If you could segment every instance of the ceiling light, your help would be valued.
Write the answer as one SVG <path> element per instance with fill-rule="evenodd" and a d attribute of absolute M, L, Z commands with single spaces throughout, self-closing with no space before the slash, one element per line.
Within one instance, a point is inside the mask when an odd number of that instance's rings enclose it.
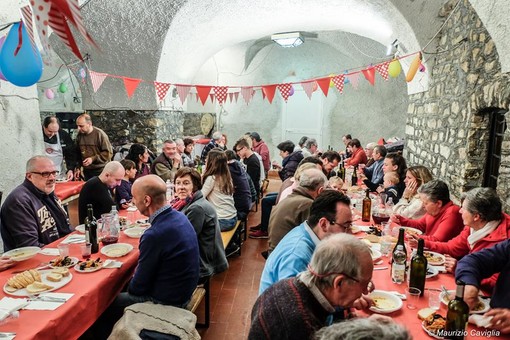
<path fill-rule="evenodd" d="M 304 42 L 304 37 L 299 33 L 301 32 L 291 32 L 287 33 L 281 33 L 275 34 L 271 36 L 271 40 L 283 47 L 296 47 L 300 45 Z"/>
<path fill-rule="evenodd" d="M 395 39 L 392 43 L 388 45 L 386 55 L 389 56 L 394 56 L 398 51 L 399 43 L 398 39 Z"/>

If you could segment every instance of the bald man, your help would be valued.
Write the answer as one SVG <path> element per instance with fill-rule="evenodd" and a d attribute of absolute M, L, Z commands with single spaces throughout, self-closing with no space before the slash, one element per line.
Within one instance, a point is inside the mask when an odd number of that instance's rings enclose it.
<path fill-rule="evenodd" d="M 166 202 L 166 184 L 158 175 L 148 175 L 138 179 L 134 183 L 132 189 L 133 201 L 140 212 L 149 218 L 151 225 L 140 238 L 138 263 L 133 277 L 126 292 L 122 292 L 102 316 L 101 324 L 102 332 L 108 335 L 114 324 L 122 315 L 124 308 L 132 304 L 149 301 L 157 304 L 170 305 L 185 308 L 190 299 L 199 279 L 199 251 L 197 237 L 192 225 L 184 214 L 171 208 Z"/>
<path fill-rule="evenodd" d="M 2 206 L 0 213 L 0 230 L 4 246 L 4 251 L 26 246 L 44 246 L 71 232 L 68 216 L 61 203 L 54 193 L 56 179 L 58 172 L 52 160 L 45 156 L 34 156 L 27 161 L 25 178 L 24 182 L 13 190 L 9 195 Z"/>
<path fill-rule="evenodd" d="M 113 161 L 108 163 L 107 163 L 100 175 L 94 177 L 87 181 L 80 192 L 79 201 L 79 219 L 80 223 L 84 223 L 85 218 L 87 215 L 87 205 L 92 204 L 96 219 L 100 218 L 102 214 L 110 212 L 112 207 L 117 205 L 112 191 L 115 187 L 119 186 L 125 174 L 125 170 L 121 163 L 117 161 Z"/>

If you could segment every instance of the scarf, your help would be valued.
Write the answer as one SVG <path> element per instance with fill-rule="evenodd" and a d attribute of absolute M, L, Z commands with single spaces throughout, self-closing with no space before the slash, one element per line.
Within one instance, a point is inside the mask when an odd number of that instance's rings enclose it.
<path fill-rule="evenodd" d="M 482 239 L 491 233 L 497 228 L 501 221 L 497 220 L 495 221 L 491 221 L 487 223 L 484 227 L 478 230 L 474 230 L 473 228 L 470 228 L 470 234 L 467 239 L 470 249 L 473 249 L 475 243 Z"/>
<path fill-rule="evenodd" d="M 181 198 L 176 197 L 170 202 L 170 206 L 174 209 L 178 211 L 180 211 L 187 205 L 192 202 L 195 195 L 192 192 L 192 194 L 188 196 L 184 199 L 179 199 Z"/>

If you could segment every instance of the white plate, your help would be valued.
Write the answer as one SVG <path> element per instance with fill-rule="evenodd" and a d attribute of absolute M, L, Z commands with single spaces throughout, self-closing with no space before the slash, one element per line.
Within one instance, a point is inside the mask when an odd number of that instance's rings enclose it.
<path fill-rule="evenodd" d="M 56 282 L 50 281 L 46 279 L 46 276 L 51 273 L 52 270 L 38 270 L 41 275 L 41 282 L 48 285 L 53 286 L 53 288 L 46 290 L 40 293 L 46 292 L 50 292 L 58 289 L 64 286 L 71 281 L 72 277 L 73 277 L 71 273 L 66 277 L 62 277 L 62 281 Z M 10 292 L 6 290 L 7 284 L 5 282 L 3 289 L 4 293 L 14 296 L 28 296 L 33 295 L 26 290 L 26 288 L 15 290 L 17 291 Z"/>
<path fill-rule="evenodd" d="M 50 261 L 49 267 L 52 268 L 61 268 L 65 267 L 70 268 L 76 265 L 79 261 L 79 259 L 75 257 L 69 257 L 70 261 L 71 259 L 71 264 L 70 264 L 66 266 L 53 266 Z"/>
<path fill-rule="evenodd" d="M 445 262 L 445 256 L 439 253 L 434 252 L 430 251 L 424 251 L 424 255 L 428 258 L 427 259 L 428 265 L 439 266 L 444 264 Z M 437 261 L 432 261 L 427 257 L 427 253 L 433 256 L 438 258 Z"/>
<path fill-rule="evenodd" d="M 425 332 L 430 336 L 437 339 L 444 339 L 444 337 L 439 336 L 432 332 L 427 329 L 425 323 L 427 321 L 423 321 L 422 323 L 422 327 Z"/>
<path fill-rule="evenodd" d="M 19 262 L 24 261 L 33 257 L 42 250 L 41 249 L 41 248 L 33 246 L 29 246 L 31 247 L 25 247 L 14 249 L 4 253 L 1 257 L 7 257 L 14 261 Z"/>
<path fill-rule="evenodd" d="M 377 250 L 372 247 L 370 249 L 372 260 L 375 261 L 381 258 L 382 257 L 382 253 L 378 250 Z"/>
<path fill-rule="evenodd" d="M 85 232 L 85 225 L 83 224 L 81 224 L 75 227 L 76 232 L 77 231 L 84 234 Z"/>
<path fill-rule="evenodd" d="M 437 268 L 432 266 L 428 266 L 427 271 L 426 278 L 429 279 L 438 275 L 439 272 Z"/>
<path fill-rule="evenodd" d="M 353 234 L 361 232 L 366 232 L 370 230 L 370 226 L 362 225 L 352 225 L 351 230 Z"/>
<path fill-rule="evenodd" d="M 140 238 L 144 232 L 145 232 L 146 228 L 140 227 L 135 227 L 131 228 L 124 230 L 124 234 L 131 238 Z"/>
<path fill-rule="evenodd" d="M 101 253 L 109 257 L 120 257 L 124 256 L 130 252 L 132 249 L 133 251 L 133 246 L 129 244 L 123 243 L 115 243 L 117 244 L 112 244 L 105 246 L 101 249 Z"/>
<path fill-rule="evenodd" d="M 480 297 L 480 302 L 484 304 L 483 308 L 479 310 L 475 311 L 470 311 L 470 314 L 483 314 L 487 312 L 490 308 L 490 298 L 484 298 Z M 447 306 L 449 301 L 445 298 L 445 296 L 444 292 L 440 292 L 440 298 L 441 302 Z M 456 291 L 454 290 L 448 290 L 449 295 L 453 300 L 455 297 Z"/>
<path fill-rule="evenodd" d="M 387 314 L 401 309 L 403 304 L 401 299 L 395 295 L 385 291 L 379 290 L 375 290 L 368 295 L 372 300 L 380 298 L 387 300 L 390 306 L 383 308 L 379 308 L 374 306 L 370 307 L 371 311 L 382 314 Z"/>
<path fill-rule="evenodd" d="M 424 233 L 420 230 L 415 228 L 409 227 L 401 227 L 404 228 L 406 232 L 409 231 L 411 233 L 419 235 L 421 235 Z"/>
<path fill-rule="evenodd" d="M 95 272 L 102 269 L 103 267 L 103 262 L 101 262 L 101 265 L 96 267 L 87 268 L 83 270 L 80 269 L 80 263 L 79 263 L 74 266 L 74 270 L 80 273 L 90 273 Z"/>

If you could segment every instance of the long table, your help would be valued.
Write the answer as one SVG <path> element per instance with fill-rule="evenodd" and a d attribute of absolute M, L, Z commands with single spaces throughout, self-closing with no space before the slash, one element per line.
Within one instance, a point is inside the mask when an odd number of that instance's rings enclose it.
<path fill-rule="evenodd" d="M 74 293 L 73 297 L 54 311 L 43 311 L 21 310 L 18 319 L 14 319 L 0 325 L 0 332 L 16 332 L 16 339 L 76 339 L 86 331 L 109 305 L 130 279 L 136 266 L 139 252 L 138 247 L 139 239 L 129 238 L 122 231 L 118 242 L 132 244 L 134 249 L 126 255 L 116 259 L 124 263 L 120 269 L 104 269 L 91 273 L 80 273 L 70 268 L 73 279 L 67 284 L 54 292 Z M 13 271 L 35 268 L 43 263 L 57 257 L 38 254 L 34 258 L 19 263 L 14 267 L 0 273 L 0 284 L 4 284 L 13 275 Z M 70 244 L 70 256 L 81 258 L 80 244 Z M 109 258 L 100 253 L 91 255 L 94 259 L 98 257 L 104 261 Z M 46 246 L 48 248 L 55 248 L 62 240 L 58 240 Z M 2 291 L 0 297 L 10 296 Z"/>

